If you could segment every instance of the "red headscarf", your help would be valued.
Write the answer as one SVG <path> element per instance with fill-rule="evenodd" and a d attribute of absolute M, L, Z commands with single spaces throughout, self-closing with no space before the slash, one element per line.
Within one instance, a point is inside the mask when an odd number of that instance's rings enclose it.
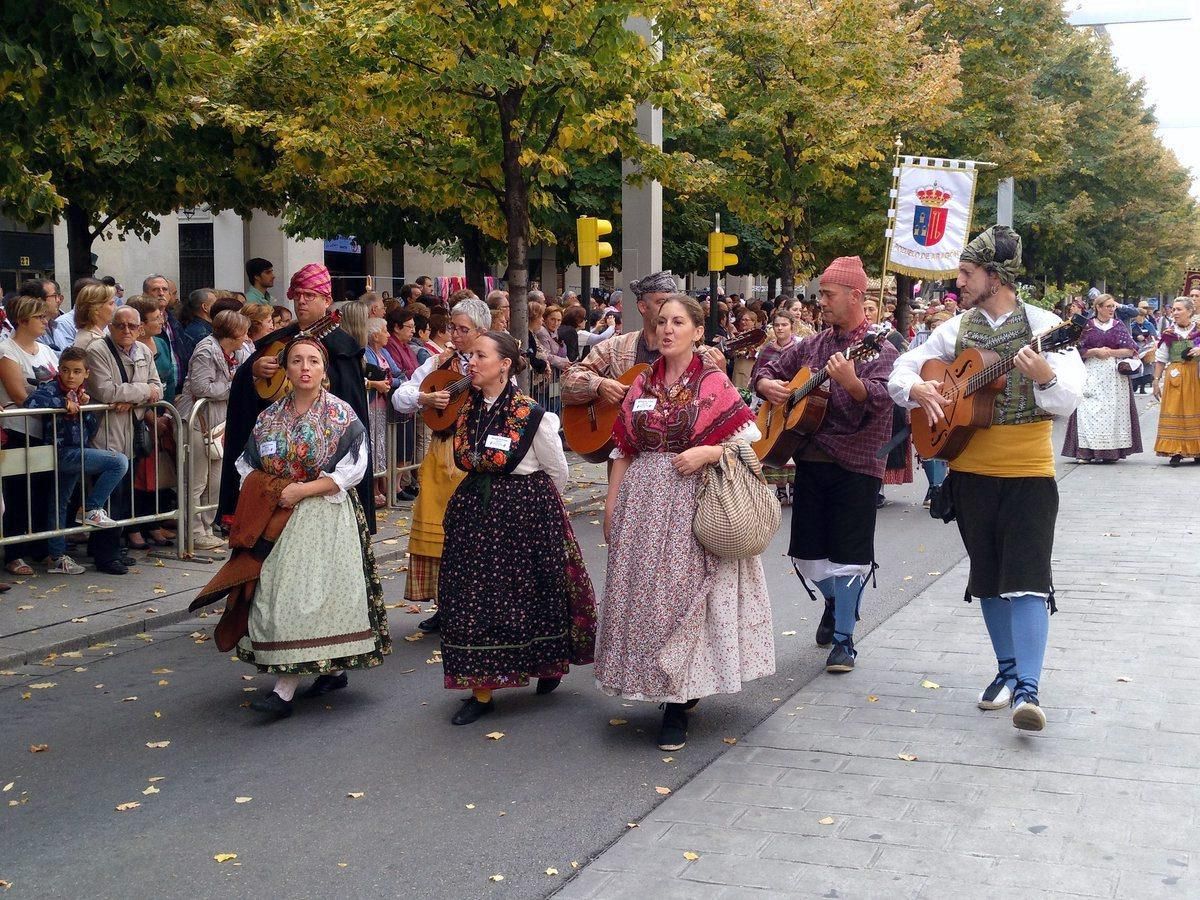
<path fill-rule="evenodd" d="M 312 263 L 303 267 L 292 275 L 286 296 L 294 302 L 299 291 L 303 290 L 317 293 L 327 297 L 332 297 L 332 283 L 329 271 L 324 265 Z"/>

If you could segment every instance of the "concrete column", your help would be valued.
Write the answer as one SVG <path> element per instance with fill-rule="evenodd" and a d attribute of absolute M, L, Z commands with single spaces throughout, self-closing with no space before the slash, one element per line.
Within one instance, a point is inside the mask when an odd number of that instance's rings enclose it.
<path fill-rule="evenodd" d="M 244 226 L 242 218 L 230 210 L 224 210 L 213 217 L 214 286 L 228 290 L 245 290 L 246 282 L 244 266 L 246 257 L 244 255 Z"/>
<path fill-rule="evenodd" d="M 621 229 L 622 255 L 621 270 L 624 281 L 617 286 L 626 289 L 629 282 L 662 269 L 662 187 L 658 181 L 647 181 L 638 186 L 628 184 L 628 178 L 640 170 L 634 162 L 622 159 L 622 206 Z M 636 132 L 641 139 L 658 147 L 663 145 L 662 109 L 648 104 L 638 106 Z M 661 59 L 661 46 L 654 42 L 650 21 L 639 17 L 631 17 L 625 21 L 627 29 L 643 37 L 657 56 Z M 640 330 L 643 324 L 631 294 L 629 301 L 622 304 L 623 331 Z"/>

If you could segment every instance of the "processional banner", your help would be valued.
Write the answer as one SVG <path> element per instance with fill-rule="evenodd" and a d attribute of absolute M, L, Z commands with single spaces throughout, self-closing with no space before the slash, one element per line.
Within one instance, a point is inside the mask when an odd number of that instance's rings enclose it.
<path fill-rule="evenodd" d="M 972 219 L 977 170 L 973 161 L 935 159 L 905 156 L 899 165 L 889 218 L 890 247 L 887 262 L 888 270 L 915 277 L 940 279 L 957 274 L 959 258 L 968 241 Z"/>

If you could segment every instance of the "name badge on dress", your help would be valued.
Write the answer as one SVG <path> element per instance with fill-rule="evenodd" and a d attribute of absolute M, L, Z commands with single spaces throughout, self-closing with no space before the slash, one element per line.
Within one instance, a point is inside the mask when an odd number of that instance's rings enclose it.
<path fill-rule="evenodd" d="M 493 449 L 507 452 L 511 450 L 512 442 L 512 438 L 496 435 L 488 435 L 485 442 L 486 449 Z"/>
<path fill-rule="evenodd" d="M 657 398 L 639 398 L 634 401 L 633 408 L 634 412 L 654 411 L 657 405 Z"/>
<path fill-rule="evenodd" d="M 277 453 L 277 441 L 268 441 L 259 445 L 259 453 L 262 457 L 274 455 Z"/>

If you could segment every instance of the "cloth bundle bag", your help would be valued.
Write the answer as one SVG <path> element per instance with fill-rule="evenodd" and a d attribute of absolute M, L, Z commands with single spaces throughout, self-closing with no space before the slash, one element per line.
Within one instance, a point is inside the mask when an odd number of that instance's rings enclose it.
<path fill-rule="evenodd" d="M 746 559 L 760 555 L 767 547 L 780 526 L 782 511 L 774 489 L 765 480 L 760 463 L 749 445 L 741 440 L 724 447 L 722 458 L 718 463 L 705 468 L 698 494 L 693 526 L 694 535 L 705 550 L 721 559 Z"/>

